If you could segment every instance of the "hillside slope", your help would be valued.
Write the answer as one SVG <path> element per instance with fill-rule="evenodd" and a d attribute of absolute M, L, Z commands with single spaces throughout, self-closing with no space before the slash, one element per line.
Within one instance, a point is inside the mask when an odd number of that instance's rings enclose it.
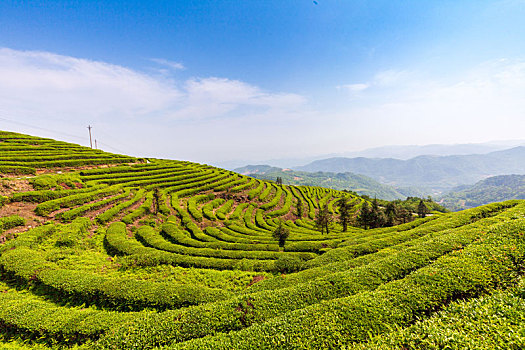
<path fill-rule="evenodd" d="M 456 191 L 447 194 L 441 198 L 440 203 L 449 209 L 454 210 L 461 210 L 491 203 L 514 199 L 525 199 L 525 175 L 503 175 L 488 178 L 479 182 L 472 186 Z"/>
<path fill-rule="evenodd" d="M 351 172 L 369 176 L 378 181 L 396 187 L 414 186 L 432 191 L 446 191 L 460 185 L 473 184 L 482 179 L 490 176 L 512 174 L 525 174 L 525 147 L 516 147 L 511 149 L 483 154 L 447 156 L 421 156 L 406 160 L 393 159 L 347 158 L 332 158 L 313 162 L 305 166 L 297 167 L 296 170 L 312 172 L 322 171 L 329 172 Z"/>
<path fill-rule="evenodd" d="M 240 168 L 234 169 L 235 172 L 261 179 L 270 180 L 274 180 L 278 177 L 283 178 L 283 183 L 291 185 L 318 186 L 340 190 L 346 190 L 355 192 L 361 195 L 366 195 L 370 197 L 375 197 L 386 200 L 404 199 L 408 196 L 399 192 L 390 186 L 382 184 L 366 176 L 350 173 L 340 173 L 318 172 L 313 173 L 300 171 L 296 171 L 288 169 L 284 170 L 280 168 L 266 165 L 249 165 Z"/>
<path fill-rule="evenodd" d="M 438 322 L 443 319 L 461 319 L 462 303 L 474 303 L 485 319 L 502 317 L 502 311 L 510 303 L 519 306 L 525 291 L 520 283 L 525 255 L 525 201 L 507 201 L 454 213 L 433 215 L 397 226 L 366 230 L 351 226 L 346 233 L 338 223 L 332 223 L 328 234 L 320 234 L 313 221 L 322 207 L 337 217 L 337 201 L 346 196 L 353 214 L 369 203 L 359 196 L 319 187 L 278 185 L 206 165 L 179 161 L 134 158 L 114 155 L 78 146 L 14 133 L 0 132 L 1 157 L 0 238 L 0 348 L 19 349 L 152 349 L 230 349 L 421 348 L 421 343 L 413 343 L 427 322 L 435 321 L 432 335 L 454 328 L 454 324 Z M 458 334 L 472 343 L 520 344 L 521 306 L 514 314 L 504 314 L 509 323 L 483 324 L 483 337 L 462 333 Z M 431 348 L 453 347 L 456 337 L 426 339 L 424 345 Z M 274 232 L 290 233 L 284 243 L 277 241 Z M 65 158 L 77 153 L 78 168 Z M 473 316 L 464 322 L 480 324 Z"/>

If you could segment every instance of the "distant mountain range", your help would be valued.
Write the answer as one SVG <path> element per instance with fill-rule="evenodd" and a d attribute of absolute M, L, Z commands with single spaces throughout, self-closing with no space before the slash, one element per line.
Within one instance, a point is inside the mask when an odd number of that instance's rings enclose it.
<path fill-rule="evenodd" d="M 271 180 L 276 180 L 277 177 L 281 177 L 284 184 L 296 185 L 319 186 L 331 188 L 339 190 L 350 190 L 360 194 L 387 200 L 404 199 L 408 196 L 413 196 L 420 195 L 420 193 L 407 190 L 397 190 L 390 186 L 382 184 L 372 178 L 362 175 L 353 174 L 348 172 L 344 173 L 318 172 L 313 173 L 307 172 L 296 171 L 289 169 L 284 169 L 267 165 L 249 165 L 233 170 L 239 173 L 262 179 Z"/>
<path fill-rule="evenodd" d="M 391 158 L 405 160 L 424 155 L 446 156 L 453 155 L 485 154 L 488 153 L 525 145 L 524 141 L 501 141 L 497 143 L 463 144 L 457 144 L 447 145 L 441 144 L 419 145 L 386 146 L 368 149 L 358 152 L 347 153 L 342 156 L 346 157 L 386 158 Z"/>
<path fill-rule="evenodd" d="M 525 175 L 503 175 L 488 178 L 479 182 L 474 185 L 456 189 L 456 191 L 449 193 L 442 198 L 439 203 L 451 210 L 459 210 L 476 207 L 482 205 L 494 202 L 498 202 L 513 199 L 525 199 Z"/>
<path fill-rule="evenodd" d="M 430 194 L 446 192 L 457 186 L 474 184 L 478 181 L 491 176 L 513 174 L 525 174 L 525 147 L 520 146 L 505 150 L 482 154 L 439 156 L 420 156 L 406 160 L 387 158 L 350 158 L 338 157 L 315 161 L 307 165 L 293 168 L 298 171 L 315 172 L 319 171 L 340 173 L 349 172 L 368 176 L 380 182 L 397 188 L 402 187 L 415 187 Z"/>
<path fill-rule="evenodd" d="M 306 165 L 314 161 L 329 158 L 339 157 L 354 158 L 358 157 L 375 158 L 391 158 L 405 160 L 423 155 L 431 155 L 442 156 L 455 155 L 484 154 L 496 151 L 503 150 L 518 146 L 525 145 L 525 140 L 512 140 L 510 141 L 493 141 L 484 143 L 456 144 L 449 145 L 443 144 L 417 145 L 394 145 L 371 148 L 359 151 L 335 153 L 305 157 L 270 159 L 262 161 L 258 161 L 259 164 L 268 164 L 272 166 L 284 168 L 293 168 Z M 234 160 L 230 161 L 218 162 L 214 165 L 231 170 L 255 162 L 252 160 Z"/>

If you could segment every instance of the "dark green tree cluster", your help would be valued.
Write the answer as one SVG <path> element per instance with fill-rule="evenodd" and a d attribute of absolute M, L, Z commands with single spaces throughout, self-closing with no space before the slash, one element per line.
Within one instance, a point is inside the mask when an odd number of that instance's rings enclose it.
<path fill-rule="evenodd" d="M 343 228 L 343 232 L 346 232 L 348 226 L 351 222 L 352 217 L 350 211 L 352 207 L 349 202 L 347 197 L 343 197 L 337 201 L 337 205 L 339 210 L 339 222 L 342 226 Z"/>
<path fill-rule="evenodd" d="M 317 229 L 319 229 L 322 235 L 326 230 L 326 234 L 329 234 L 329 227 L 332 222 L 333 222 L 333 218 L 329 211 L 329 209 L 327 205 L 323 205 L 325 206 L 321 206 L 318 212 L 316 217 L 315 222 Z"/>
<path fill-rule="evenodd" d="M 158 214 L 160 205 L 161 197 L 160 189 L 157 187 L 155 187 L 154 190 L 153 194 L 154 198 L 153 210 L 153 214 Z"/>
<path fill-rule="evenodd" d="M 281 248 L 284 248 L 285 243 L 290 233 L 290 230 L 284 227 L 282 221 L 279 221 L 279 223 L 275 230 L 273 232 L 272 237 L 278 241 Z"/>
<path fill-rule="evenodd" d="M 278 176 L 276 179 L 276 184 L 281 185 L 283 184 L 283 180 L 282 177 Z"/>
<path fill-rule="evenodd" d="M 430 211 L 422 199 L 420 201 L 417 208 L 417 212 L 419 217 L 423 218 L 427 217 L 425 216 L 430 213 Z"/>
<path fill-rule="evenodd" d="M 358 225 L 366 229 L 383 227 L 387 227 L 409 222 L 414 220 L 412 212 L 403 207 L 398 205 L 394 202 L 388 202 L 384 207 L 380 207 L 377 199 L 373 199 L 371 206 L 366 201 L 362 206 L 356 220 Z"/>
<path fill-rule="evenodd" d="M 304 211 L 303 202 L 301 198 L 299 196 L 297 199 L 296 210 L 297 208 L 297 215 L 300 219 L 304 214 Z"/>
<path fill-rule="evenodd" d="M 413 197 L 408 197 L 403 201 L 394 201 L 398 204 L 401 205 L 407 209 L 417 213 L 420 205 L 422 202 L 427 208 L 429 214 L 431 211 L 444 212 L 448 212 L 448 210 L 434 201 L 432 199 L 429 195 L 427 198 Z"/>

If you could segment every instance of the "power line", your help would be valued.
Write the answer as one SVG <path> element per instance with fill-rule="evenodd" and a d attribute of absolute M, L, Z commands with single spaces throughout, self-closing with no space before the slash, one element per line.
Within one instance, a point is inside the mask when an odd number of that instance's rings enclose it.
<path fill-rule="evenodd" d="M 55 134 L 62 135 L 67 137 L 71 137 L 82 140 L 85 140 L 85 137 L 58 131 L 41 127 L 39 126 L 29 124 L 22 122 L 17 121 L 0 116 L 0 120 L 10 123 L 11 123 L 27 127 L 44 131 L 49 132 Z M 112 149 L 122 154 L 126 154 L 127 152 L 118 149 L 114 147 L 99 141 L 97 142 L 102 145 L 103 145 L 108 148 Z M 99 129 L 98 132 L 102 132 Z M 126 146 L 124 145 L 124 147 L 128 147 Z"/>
<path fill-rule="evenodd" d="M 72 137 L 83 140 L 86 138 L 80 136 L 62 132 L 41 127 L 24 123 L 22 122 L 11 120 L 0 116 L 0 120 L 7 122 L 24 126 L 49 132 L 70 137 Z"/>
<path fill-rule="evenodd" d="M 133 149 L 134 148 L 130 146 L 119 141 L 115 139 L 114 135 L 110 135 L 102 130 L 101 129 L 97 129 L 97 133 L 102 135 L 106 137 L 106 139 L 110 139 L 114 142 L 111 143 L 117 144 L 120 147 L 122 147 L 129 150 L 128 151 L 128 152 L 123 151 L 111 146 L 109 146 L 106 144 L 105 143 L 106 147 L 109 147 L 119 152 L 120 153 L 129 153 L 131 149 L 132 151 Z M 100 144 L 104 144 L 99 140 L 98 143 Z"/>
<path fill-rule="evenodd" d="M 117 152 L 121 154 L 125 154 L 128 153 L 124 151 L 111 146 L 100 141 L 98 141 L 98 143 Z"/>

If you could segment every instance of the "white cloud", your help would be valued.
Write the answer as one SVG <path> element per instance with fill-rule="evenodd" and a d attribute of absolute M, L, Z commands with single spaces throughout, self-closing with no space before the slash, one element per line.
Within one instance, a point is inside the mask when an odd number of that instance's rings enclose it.
<path fill-rule="evenodd" d="M 175 71 L 179 70 L 183 70 L 186 68 L 185 67 L 182 63 L 168 60 L 160 58 L 151 58 L 150 60 L 160 65 L 165 66 Z"/>
<path fill-rule="evenodd" d="M 430 79 L 425 77 L 429 73 L 378 74 L 371 81 L 379 81 L 383 83 L 374 83 L 361 95 L 362 103 L 356 108 L 354 99 L 349 99 L 350 106 L 346 115 L 358 116 L 366 121 L 368 128 L 381 137 L 376 137 L 386 144 L 469 142 L 487 141 L 498 139 L 522 139 L 525 126 L 525 62 L 521 61 L 504 59 L 486 62 L 463 72 Z M 369 132 L 369 138 L 374 136 Z"/>
<path fill-rule="evenodd" d="M 481 64 L 465 72 L 453 73 L 429 79 L 429 73 L 409 69 L 381 71 L 362 82 L 342 85 L 337 88 L 349 94 L 315 94 L 323 97 L 323 101 L 307 101 L 305 97 L 292 93 L 267 91 L 246 82 L 218 77 L 197 77 L 184 81 L 146 73 L 116 65 L 44 52 L 20 51 L 0 48 L 0 129 L 8 126 L 1 118 L 8 119 L 76 135 L 87 134 L 87 123 L 94 125 L 95 137 L 103 143 L 117 147 L 125 153 L 204 161 L 240 158 L 254 160 L 347 151 L 388 144 L 460 143 L 504 139 L 521 139 L 525 125 L 525 61 L 497 60 Z M 313 110 L 310 103 L 327 106 L 321 111 Z M 17 126 L 14 130 L 32 132 Z M 51 133 L 43 136 L 63 138 Z M 32 133 L 41 135 L 41 129 Z"/>
<path fill-rule="evenodd" d="M 387 70 L 379 72 L 375 75 L 370 85 L 382 87 L 388 87 L 397 85 L 405 81 L 410 77 L 410 73 L 406 71 L 402 70 L 395 70 Z"/>
<path fill-rule="evenodd" d="M 305 102 L 301 96 L 293 94 L 264 92 L 257 87 L 240 81 L 218 78 L 191 79 L 185 82 L 177 82 L 166 78 L 153 76 L 124 67 L 101 62 L 75 58 L 46 52 L 20 51 L 3 48 L 0 51 L 0 103 L 4 111 L 12 115 L 39 115 L 43 117 L 63 117 L 73 118 L 82 116 L 92 118 L 136 118 L 158 116 L 193 118 L 198 119 L 216 117 L 247 107 L 258 110 L 295 108 Z M 157 62 L 179 70 L 182 66 L 181 64 L 161 59 L 153 59 Z"/>
<path fill-rule="evenodd" d="M 341 85 L 337 86 L 338 89 L 344 89 L 349 91 L 353 93 L 355 93 L 363 91 L 369 88 L 370 86 L 370 84 L 366 83 L 359 83 L 355 84 L 351 84 Z"/>
<path fill-rule="evenodd" d="M 194 78 L 184 81 L 146 73 L 120 66 L 97 61 L 76 58 L 47 52 L 19 51 L 0 47 L 0 118 L 0 128 L 58 138 L 86 144 L 81 135 L 87 134 L 87 124 L 95 125 L 94 132 L 100 142 L 137 155 L 148 155 L 201 160 L 221 154 L 225 158 L 230 157 L 225 152 L 233 152 L 240 147 L 235 140 L 250 140 L 252 151 L 260 148 L 272 138 L 264 135 L 254 138 L 251 128 L 254 122 L 267 123 L 266 133 L 271 136 L 269 121 L 276 118 L 281 121 L 296 120 L 305 107 L 305 97 L 291 93 L 277 93 L 265 91 L 258 87 L 241 81 L 214 77 Z M 218 130 L 228 137 L 210 148 L 210 142 L 196 142 L 199 135 L 205 140 L 214 140 Z M 182 68 L 177 63 L 155 58 L 157 63 L 169 66 L 173 69 Z M 76 138 L 62 138 L 66 134 L 80 136 Z M 6 124 L 8 119 L 19 123 Z M 28 125 L 36 126 L 32 130 Z M 265 129 L 259 126 L 258 131 Z"/>
<path fill-rule="evenodd" d="M 259 113 L 265 110 L 274 110 L 287 111 L 294 110 L 301 107 L 305 103 L 305 99 L 299 95 L 287 93 L 270 93 L 262 91 L 256 87 L 237 80 L 232 80 L 221 78 L 212 77 L 201 79 L 192 79 L 187 81 L 184 87 L 185 95 L 184 106 L 170 115 L 175 118 L 197 118 L 216 117 L 223 116 L 235 110 L 249 111 Z"/>
<path fill-rule="evenodd" d="M 359 94 L 362 92 L 371 88 L 386 88 L 398 85 L 409 80 L 411 75 L 408 71 L 400 70 L 384 70 L 386 71 L 381 71 L 375 74 L 370 81 L 362 83 L 357 83 L 347 84 L 336 86 L 337 89 L 342 89 L 347 91 L 351 96 Z"/>
<path fill-rule="evenodd" d="M 0 105 L 12 115 L 36 115 L 52 117 L 66 116 L 72 118 L 79 116 L 88 116 L 95 118 L 112 116 L 131 117 L 143 115 L 168 108 L 182 96 L 181 92 L 171 84 L 121 66 L 53 54 L 45 52 L 19 51 L 3 48 L 0 52 Z"/>

